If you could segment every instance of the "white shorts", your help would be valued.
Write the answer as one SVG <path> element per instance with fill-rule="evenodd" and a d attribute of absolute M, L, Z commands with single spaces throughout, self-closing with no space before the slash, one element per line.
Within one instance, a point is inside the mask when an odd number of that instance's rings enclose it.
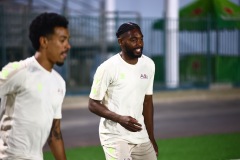
<path fill-rule="evenodd" d="M 103 149 L 105 153 L 106 160 L 157 160 L 156 154 L 151 142 L 144 143 L 140 144 L 131 144 L 123 141 L 119 141 L 111 144 L 103 145 Z"/>

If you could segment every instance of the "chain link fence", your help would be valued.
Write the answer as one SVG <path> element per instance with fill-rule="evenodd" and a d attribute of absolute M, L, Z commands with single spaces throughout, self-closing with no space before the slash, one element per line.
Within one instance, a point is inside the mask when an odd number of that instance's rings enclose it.
<path fill-rule="evenodd" d="M 116 17 L 109 18 L 85 16 L 68 16 L 71 37 L 70 42 L 72 47 L 65 63 L 63 67 L 56 67 L 56 69 L 63 77 L 66 81 L 68 94 L 72 94 L 89 93 L 90 88 L 95 71 L 98 65 L 106 59 L 120 51 L 115 34 L 117 29 L 122 23 L 131 21 L 137 23 L 141 26 L 144 37 L 144 54 L 150 57 L 154 60 L 156 67 L 155 84 L 153 89 L 158 89 L 165 88 L 165 63 L 164 59 L 165 55 L 164 49 L 165 43 L 164 39 L 167 32 L 178 32 L 179 42 L 179 73 L 180 77 L 179 87 L 190 87 L 207 86 L 212 83 L 223 83 L 240 84 L 240 34 L 239 30 L 205 31 L 177 31 L 154 29 L 153 24 L 158 19 L 154 18 L 128 17 Z M 33 55 L 35 52 L 31 46 L 28 36 L 28 27 L 31 21 L 36 15 L 20 14 L 7 14 L 0 11 L 0 67 L 4 67 L 8 62 L 20 60 Z"/>

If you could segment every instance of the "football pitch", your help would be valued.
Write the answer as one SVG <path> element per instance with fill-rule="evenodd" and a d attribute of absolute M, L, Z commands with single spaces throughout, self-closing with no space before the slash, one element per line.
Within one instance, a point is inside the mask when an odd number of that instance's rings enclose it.
<path fill-rule="evenodd" d="M 230 134 L 218 134 L 198 136 L 181 138 L 163 139 L 158 139 L 157 141 L 159 149 L 159 153 L 158 160 L 235 160 L 240 159 L 240 133 L 232 133 Z M 90 146 L 86 147 L 82 147 L 67 149 L 66 152 L 68 160 L 105 160 L 103 151 L 101 146 Z M 53 156 L 52 156 L 51 152 L 44 152 L 44 160 L 54 160 Z"/>

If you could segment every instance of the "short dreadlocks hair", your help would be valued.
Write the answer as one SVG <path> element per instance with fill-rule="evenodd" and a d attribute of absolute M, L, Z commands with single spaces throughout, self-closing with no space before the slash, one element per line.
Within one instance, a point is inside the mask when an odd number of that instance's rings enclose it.
<path fill-rule="evenodd" d="M 122 35 L 124 33 L 134 29 L 139 29 L 141 32 L 141 28 L 135 23 L 131 22 L 126 22 L 128 23 L 123 23 L 118 29 L 116 33 L 116 37 L 119 38 L 121 34 Z"/>

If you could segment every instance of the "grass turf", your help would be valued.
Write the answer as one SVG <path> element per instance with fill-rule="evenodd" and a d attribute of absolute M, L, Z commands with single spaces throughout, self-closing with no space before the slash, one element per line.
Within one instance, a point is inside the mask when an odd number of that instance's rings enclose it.
<path fill-rule="evenodd" d="M 235 160 L 240 159 L 240 133 L 234 133 L 232 134 L 224 134 L 210 135 L 191 137 L 182 138 L 166 139 L 161 139 L 157 141 L 159 149 L 159 153 L 158 160 L 231 160 Z M 67 149 L 66 152 L 68 160 L 105 160 L 103 151 L 101 146 L 92 146 L 90 147 L 82 147 L 70 149 Z M 44 152 L 44 160 L 54 160 L 53 156 L 52 156 L 51 152 Z"/>

